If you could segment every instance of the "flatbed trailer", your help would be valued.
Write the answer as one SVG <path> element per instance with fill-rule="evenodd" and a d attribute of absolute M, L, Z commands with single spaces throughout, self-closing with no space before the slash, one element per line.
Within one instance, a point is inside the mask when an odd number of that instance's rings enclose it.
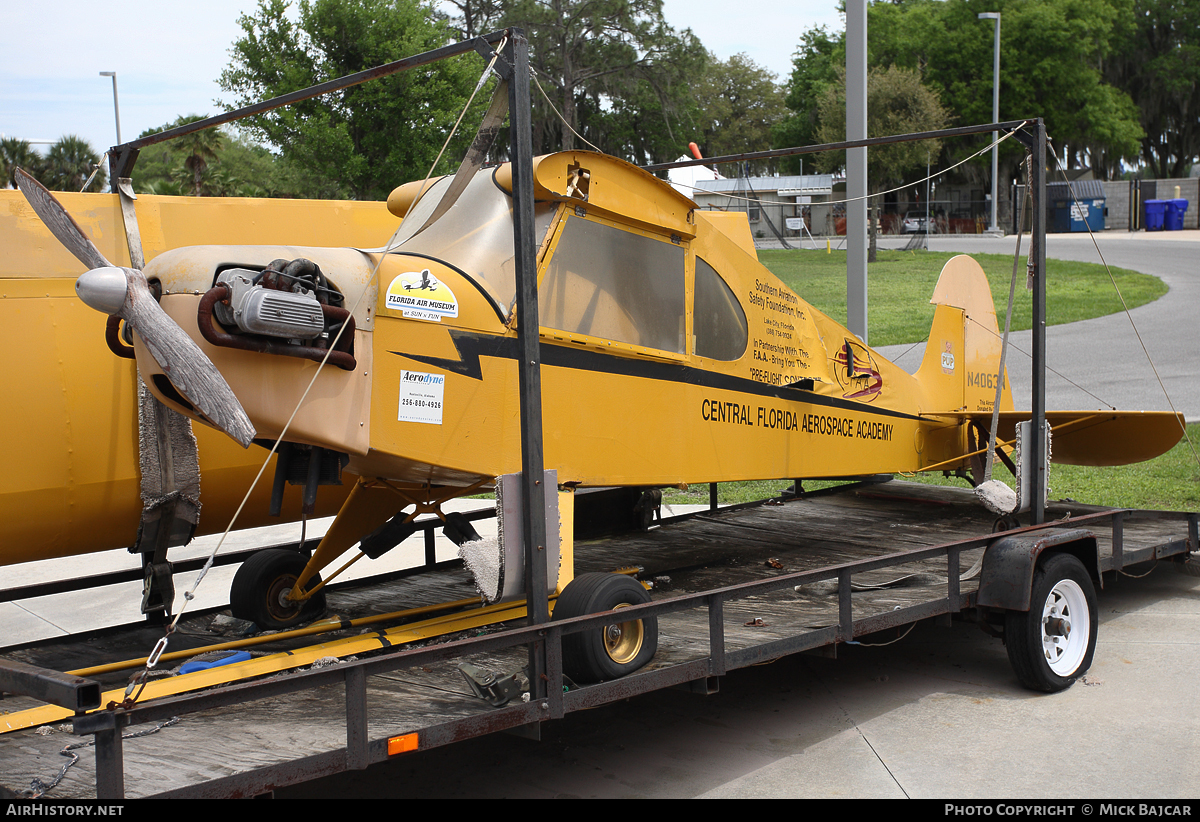
<path fill-rule="evenodd" d="M 649 530 L 578 543 L 575 553 L 576 574 L 637 565 L 652 588 L 652 601 L 629 614 L 658 620 L 658 651 L 651 664 L 622 679 L 577 687 L 562 677 L 561 638 L 565 632 L 606 626 L 612 616 L 596 615 L 530 626 L 518 618 L 404 646 L 381 627 L 344 630 L 323 643 L 364 642 L 374 650 L 286 672 L 75 717 L 75 733 L 96 735 L 97 747 L 77 750 L 80 760 L 46 796 L 50 798 L 245 797 L 503 730 L 536 737 L 543 721 L 666 687 L 713 694 L 722 676 L 733 670 L 799 652 L 836 653 L 838 645 L 933 618 L 995 624 L 997 609 L 980 605 L 981 590 L 1001 584 L 1019 591 L 1022 572 L 996 565 L 996 556 L 1048 556 L 1094 546 L 1094 575 L 1101 580 L 1114 571 L 1156 560 L 1186 561 L 1197 545 L 1197 514 L 1107 509 L 1070 502 L 1049 505 L 1046 525 L 993 534 L 994 520 L 967 490 L 888 481 L 860 484 L 670 519 Z M 473 585 L 466 569 L 445 567 L 415 576 L 329 593 L 329 607 L 344 621 L 371 612 L 469 599 Z M 57 670 L 144 654 L 162 632 L 142 625 L 73 642 L 54 641 L 8 653 L 5 659 Z M 64 735 L 27 730 L 0 735 L 5 789 L 21 790 L 35 777 L 48 782 L 63 766 Z M 502 679 L 527 665 L 531 654 L 544 654 L 546 680 L 543 698 L 515 697 L 498 707 L 472 692 L 458 666 L 466 664 Z M 323 651 L 305 652 L 312 639 L 296 639 L 265 650 L 287 649 L 305 661 Z M 183 625 L 181 637 L 202 635 L 213 615 L 201 615 Z M 121 735 L 155 728 L 175 716 L 180 720 L 151 736 L 121 740 Z M 128 671 L 98 677 L 105 687 L 123 686 Z M 6 698 L 7 712 L 27 707 L 27 698 Z"/>

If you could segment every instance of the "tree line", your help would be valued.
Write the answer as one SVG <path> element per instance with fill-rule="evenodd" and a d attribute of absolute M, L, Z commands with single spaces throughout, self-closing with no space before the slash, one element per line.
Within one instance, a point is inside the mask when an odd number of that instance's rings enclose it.
<path fill-rule="evenodd" d="M 94 192 L 103 190 L 106 182 L 106 173 L 100 162 L 100 157 L 87 141 L 75 135 L 66 135 L 53 144 L 44 156 L 33 149 L 29 142 L 15 138 L 0 139 L 0 177 L 8 187 L 16 188 L 15 170 L 20 167 L 51 190 L 70 191 L 81 191 L 91 178 L 86 190 Z"/>
<path fill-rule="evenodd" d="M 924 86 L 935 93 L 951 124 L 966 125 L 992 121 L 993 25 L 976 17 L 981 12 L 1001 12 L 1000 121 L 1042 116 L 1057 155 L 1068 168 L 1089 166 L 1101 180 L 1120 177 L 1124 166 L 1143 167 L 1148 177 L 1184 177 L 1200 154 L 1200 4 L 1175 0 L 895 0 L 868 6 L 868 61 L 872 72 L 894 67 L 916 73 Z M 776 144 L 798 145 L 815 142 L 830 113 L 821 104 L 842 81 L 839 72 L 845 61 L 845 35 L 817 28 L 803 33 L 787 89 L 788 115 L 775 127 Z M 1005 144 L 1001 152 L 1001 179 L 1010 178 L 1021 153 L 1017 146 Z M 977 148 L 967 143 L 942 146 L 941 162 L 956 161 Z"/>
<path fill-rule="evenodd" d="M 241 31 L 220 82 L 232 109 L 497 29 L 519 26 L 531 42 L 534 153 L 593 147 L 638 164 L 673 161 L 695 140 L 708 157 L 843 139 L 845 34 L 815 28 L 801 34 L 790 77 L 783 82 L 744 54 L 719 61 L 690 30 L 668 26 L 659 0 L 421 0 L 298 0 L 260 0 L 255 10 L 238 18 Z M 1200 153 L 1200 4 L 1170 0 L 877 0 L 868 8 L 869 135 L 990 122 L 993 27 L 978 12 L 1002 12 L 1000 120 L 1043 116 L 1057 153 L 1067 165 L 1090 165 L 1103 179 L 1118 176 L 1124 164 L 1144 166 L 1155 177 L 1184 176 Z M 451 170 L 469 142 L 494 80 L 484 87 L 435 168 L 437 155 L 485 68 L 483 58 L 473 54 L 329 94 L 243 121 L 237 134 L 210 129 L 144 150 L 133 177 L 136 190 L 177 194 L 382 199 L 398 183 Z M 27 162 L 50 187 L 78 189 L 98 158 L 79 138 L 65 138 L 43 158 L 8 140 L 0 152 L 6 167 Z M 919 166 L 954 162 L 979 148 L 966 140 L 869 151 L 871 186 L 876 191 Z M 1021 150 L 1004 145 L 1001 179 L 1013 176 Z M 795 172 L 799 162 L 757 162 L 755 172 Z M 826 171 L 842 164 L 840 155 L 816 159 L 807 167 Z M 963 172 L 984 179 L 989 167 L 983 158 Z M 192 115 L 144 132 L 143 136 L 197 119 Z M 504 138 L 492 159 L 504 160 Z"/>
<path fill-rule="evenodd" d="M 234 96 L 230 106 L 241 106 L 484 33 L 508 27 L 522 28 L 530 42 L 533 142 L 535 154 L 574 148 L 595 148 L 639 164 L 675 160 L 692 140 L 712 155 L 770 144 L 772 127 L 784 114 L 784 95 L 774 76 L 742 54 L 723 62 L 708 52 L 690 30 L 677 31 L 664 21 L 660 0 L 450 0 L 451 15 L 422 0 L 301 0 L 291 16 L 289 0 L 261 0 L 256 10 L 239 18 L 242 34 L 232 47 L 230 67 L 221 75 L 221 86 Z M 281 160 L 350 197 L 383 199 L 395 184 L 428 174 L 445 139 L 484 70 L 483 58 L 471 54 L 310 100 L 245 121 L 254 140 L 277 148 Z M 434 174 L 448 173 L 474 134 L 468 124 L 455 136 Z M 463 121 L 476 123 L 493 86 L 489 82 Z M 505 135 L 500 135 L 494 160 L 504 160 Z"/>

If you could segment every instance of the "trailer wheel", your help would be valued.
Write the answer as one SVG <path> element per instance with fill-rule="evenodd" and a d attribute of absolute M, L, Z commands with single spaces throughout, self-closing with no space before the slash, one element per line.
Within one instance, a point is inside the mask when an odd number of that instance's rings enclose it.
<path fill-rule="evenodd" d="M 602 628 L 563 636 L 563 668 L 566 675 L 579 682 L 593 682 L 617 679 L 635 671 L 647 663 L 657 652 L 658 620 L 654 617 L 610 624 Z M 574 578 L 558 598 L 553 615 L 554 621 L 608 611 L 618 611 L 624 607 L 650 602 L 650 596 L 640 583 L 625 575 L 608 573 L 587 573 Z"/>
<path fill-rule="evenodd" d="M 1010 662 L 1023 685 L 1034 690 L 1054 692 L 1067 688 L 1091 666 L 1096 645 L 1098 626 L 1097 601 L 1093 584 L 1081 562 L 1070 554 L 1053 554 L 1042 563 L 1033 576 L 1031 606 L 1028 612 L 1009 611 L 1006 616 L 1005 640 Z"/>
<path fill-rule="evenodd" d="M 236 617 L 254 622 L 262 629 L 275 630 L 289 628 L 315 617 L 326 609 L 325 593 L 320 592 L 303 602 L 295 602 L 285 599 L 307 564 L 307 559 L 298 552 L 285 549 L 259 550 L 238 568 L 231 587 L 230 600 L 232 614 Z M 317 575 L 309 584 L 319 584 L 321 578 Z"/>

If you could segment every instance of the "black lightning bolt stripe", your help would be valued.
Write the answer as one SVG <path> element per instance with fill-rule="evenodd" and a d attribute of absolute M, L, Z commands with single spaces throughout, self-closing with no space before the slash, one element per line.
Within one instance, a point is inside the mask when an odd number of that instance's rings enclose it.
<path fill-rule="evenodd" d="M 921 418 L 915 415 L 817 394 L 807 390 L 786 386 L 775 386 L 744 378 L 711 372 L 687 365 L 616 356 L 607 353 L 551 344 L 542 343 L 540 349 L 543 365 L 688 384 L 875 415 L 916 420 Z M 395 351 L 389 353 L 431 366 L 482 381 L 480 357 L 516 359 L 518 354 L 517 339 L 513 337 L 478 333 L 453 328 L 448 330 L 460 358 L 456 360 Z"/>
<path fill-rule="evenodd" d="M 478 380 L 482 380 L 480 357 L 484 356 L 502 359 L 516 359 L 518 352 L 516 337 L 483 334 L 450 328 L 451 337 L 459 356 L 459 360 L 453 360 L 394 351 L 390 353 Z"/>

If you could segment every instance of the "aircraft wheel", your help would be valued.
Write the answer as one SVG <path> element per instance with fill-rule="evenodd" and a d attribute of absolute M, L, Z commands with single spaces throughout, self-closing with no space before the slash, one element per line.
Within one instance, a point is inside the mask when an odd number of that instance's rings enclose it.
<path fill-rule="evenodd" d="M 657 650 L 658 632 L 657 619 L 653 617 L 612 623 L 602 628 L 563 636 L 563 668 L 566 675 L 579 682 L 592 682 L 618 679 L 642 667 L 653 657 Z M 557 620 L 614 610 L 648 602 L 652 599 L 641 584 L 626 575 L 606 573 L 588 573 L 576 577 L 559 596 L 552 619 Z"/>
<path fill-rule="evenodd" d="M 285 549 L 268 549 L 257 552 L 241 565 L 235 575 L 230 592 L 231 610 L 235 617 L 255 622 L 262 629 L 275 630 L 293 627 L 322 613 L 326 606 L 325 595 L 321 591 L 304 602 L 295 602 L 285 599 L 307 564 L 307 559 L 298 552 Z M 309 585 L 319 584 L 321 577 L 315 576 Z"/>
<path fill-rule="evenodd" d="M 1093 584 L 1085 568 L 1077 558 L 1068 554 L 1054 554 L 1041 563 L 1033 577 L 1031 607 L 1028 612 L 1008 611 L 1006 617 L 1005 640 L 1010 662 L 1023 685 L 1034 690 L 1054 692 L 1067 688 L 1091 666 L 1095 650 L 1098 628 L 1097 600 Z"/>

